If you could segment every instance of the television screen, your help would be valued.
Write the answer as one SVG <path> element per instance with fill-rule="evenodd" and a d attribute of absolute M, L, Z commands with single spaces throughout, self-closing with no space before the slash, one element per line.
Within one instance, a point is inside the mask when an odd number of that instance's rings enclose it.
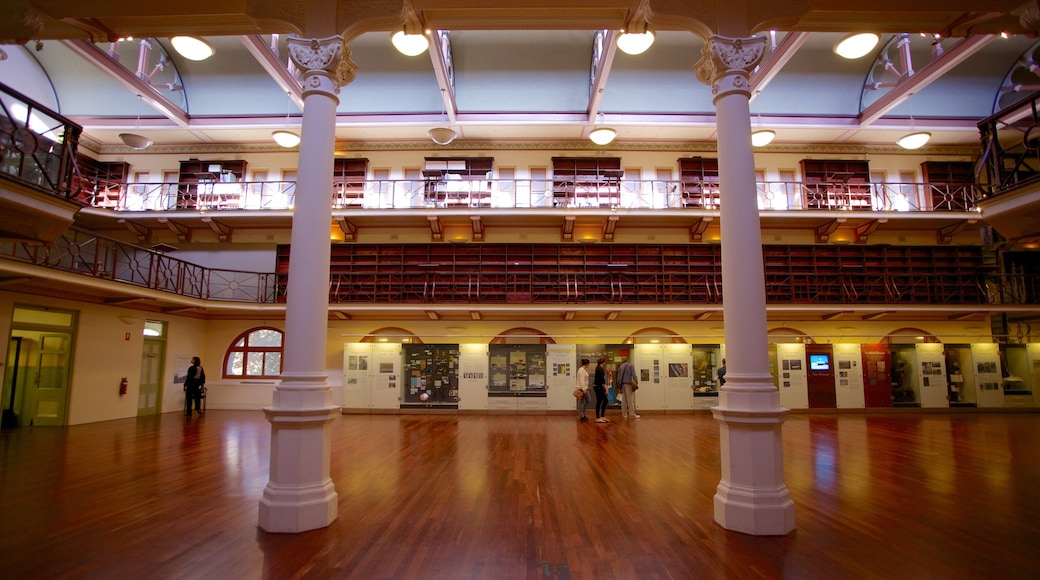
<path fill-rule="evenodd" d="M 830 370 L 830 356 L 823 354 L 811 354 L 809 357 L 809 366 L 810 370 Z"/>

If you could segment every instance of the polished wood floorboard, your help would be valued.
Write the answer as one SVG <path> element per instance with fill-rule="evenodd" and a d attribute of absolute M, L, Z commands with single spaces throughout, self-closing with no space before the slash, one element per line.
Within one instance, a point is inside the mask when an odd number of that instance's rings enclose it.
<path fill-rule="evenodd" d="M 339 518 L 328 528 L 297 534 L 268 534 L 256 528 L 258 500 L 268 479 L 270 427 L 260 412 L 214 411 L 188 421 L 178 414 L 59 428 L 24 428 L 0 432 L 0 576 L 9 579 L 70 578 L 420 578 L 424 579 L 907 578 L 1040 578 L 1040 413 L 962 413 L 810 414 L 789 416 L 783 427 L 786 483 L 796 504 L 797 530 L 783 537 L 755 537 L 724 530 L 713 521 L 713 495 L 720 478 L 719 427 L 710 414 L 645 416 L 637 421 L 580 424 L 569 416 L 344 415 L 332 423 L 332 472 L 338 494 Z"/>

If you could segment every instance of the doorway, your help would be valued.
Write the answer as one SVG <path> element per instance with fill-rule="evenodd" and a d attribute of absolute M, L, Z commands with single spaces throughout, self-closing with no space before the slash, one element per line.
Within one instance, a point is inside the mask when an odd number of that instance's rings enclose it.
<path fill-rule="evenodd" d="M 147 320 L 145 322 L 137 416 L 155 415 L 161 412 L 163 394 L 162 383 L 166 346 L 166 322 Z"/>
<path fill-rule="evenodd" d="M 20 306 L 15 306 L 4 376 L 3 427 L 10 428 L 20 426 L 64 426 L 67 420 L 68 387 L 71 370 L 72 349 L 76 318 L 75 312 Z"/>

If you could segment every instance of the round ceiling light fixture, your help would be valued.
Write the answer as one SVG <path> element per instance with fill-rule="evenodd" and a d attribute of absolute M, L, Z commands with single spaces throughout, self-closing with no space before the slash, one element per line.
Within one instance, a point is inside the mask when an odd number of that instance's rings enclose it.
<path fill-rule="evenodd" d="M 139 134 L 127 133 L 122 133 L 118 135 L 123 142 L 123 143 L 132 148 L 138 150 L 145 149 L 153 144 L 152 140 Z"/>
<path fill-rule="evenodd" d="M 648 50 L 655 40 L 655 34 L 648 30 L 642 33 L 622 33 L 617 40 L 617 46 L 621 51 L 631 55 L 638 55 Z"/>
<path fill-rule="evenodd" d="M 854 33 L 844 37 L 834 45 L 833 51 L 840 56 L 847 59 L 856 59 L 866 55 L 877 45 L 880 39 L 879 35 L 875 33 Z"/>
<path fill-rule="evenodd" d="M 399 52 L 407 56 L 418 56 L 427 50 L 429 46 L 429 41 L 424 34 L 409 34 L 402 30 L 391 35 L 391 42 Z"/>
<path fill-rule="evenodd" d="M 298 134 L 285 130 L 277 130 L 272 133 L 272 137 L 278 145 L 287 148 L 291 148 L 299 145 L 301 138 Z"/>
<path fill-rule="evenodd" d="M 170 38 L 170 41 L 176 51 L 182 56 L 190 60 L 197 61 L 205 60 L 212 56 L 215 52 L 213 46 L 209 43 L 201 38 L 189 36 L 175 36 Z"/>
<path fill-rule="evenodd" d="M 616 138 L 616 132 L 614 129 L 607 127 L 598 127 L 589 133 L 589 139 L 594 143 L 598 145 L 605 145 L 610 143 Z"/>
<path fill-rule="evenodd" d="M 897 140 L 897 144 L 904 149 L 913 150 L 917 149 L 925 145 L 931 139 L 931 133 L 927 132 L 915 132 L 904 136 Z"/>
<path fill-rule="evenodd" d="M 767 130 L 759 130 L 752 133 L 751 138 L 752 145 L 755 147 L 761 147 L 767 145 L 772 142 L 776 135 L 774 131 L 766 129 Z"/>
<path fill-rule="evenodd" d="M 435 144 L 442 145 L 448 145 L 456 139 L 457 133 L 449 127 L 436 127 L 428 131 L 428 135 Z"/>

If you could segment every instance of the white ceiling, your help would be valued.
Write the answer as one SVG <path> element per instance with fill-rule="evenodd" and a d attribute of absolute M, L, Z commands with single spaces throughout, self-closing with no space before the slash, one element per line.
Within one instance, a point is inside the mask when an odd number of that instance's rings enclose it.
<path fill-rule="evenodd" d="M 652 48 L 639 57 L 608 50 L 605 73 L 598 85 L 592 85 L 594 30 L 462 30 L 449 33 L 454 82 L 442 96 L 435 51 L 409 58 L 394 51 L 386 31 L 363 33 L 349 42 L 350 58 L 359 66 L 356 80 L 341 89 L 336 139 L 347 142 L 425 141 L 428 128 L 448 123 L 449 115 L 462 141 L 518 140 L 559 141 L 584 139 L 595 121 L 619 130 L 614 148 L 626 142 L 693 142 L 714 140 L 714 113 L 711 88 L 697 81 L 692 66 L 700 59 L 704 41 L 692 32 L 660 31 Z M 840 58 L 830 50 L 843 33 L 815 32 L 800 36 L 798 49 L 784 53 L 785 33 L 763 34 L 779 47 L 768 54 L 757 77 L 751 107 L 753 126 L 776 130 L 776 145 L 815 143 L 890 146 L 911 127 L 933 132 L 932 146 L 972 146 L 978 144 L 977 122 L 993 113 L 995 105 L 1034 90 L 1040 80 L 1028 67 L 1037 40 L 1023 35 L 974 37 L 968 54 L 950 58 L 964 38 L 942 40 L 944 55 L 936 56 L 931 36 L 910 33 L 910 68 L 902 62 L 896 35 L 885 35 L 875 52 L 854 62 Z M 271 36 L 207 36 L 218 52 L 205 62 L 189 61 L 172 52 L 167 38 L 155 39 L 142 72 L 148 79 L 134 78 L 140 53 L 140 40 L 116 43 L 118 66 L 106 56 L 110 43 L 91 45 L 86 40 L 46 40 L 39 44 L 2 46 L 8 58 L 0 62 L 1 81 L 83 125 L 86 144 L 101 150 L 122 148 L 118 135 L 126 131 L 145 134 L 158 145 L 269 144 L 272 129 L 300 128 L 301 110 L 277 80 L 295 79 L 289 68 L 284 36 L 277 37 L 269 57 L 257 59 L 255 46 L 271 46 Z M 141 87 L 151 88 L 179 110 L 172 116 L 154 107 Z M 862 121 L 876 100 L 892 102 L 876 120 Z M 282 68 L 281 76 L 265 71 L 262 59 Z M 1019 94 L 1007 91 L 1010 78 L 1024 89 Z M 884 84 L 878 91 L 863 88 L 872 81 Z M 184 86 L 182 90 L 167 90 L 166 83 Z M 887 56 L 893 64 L 887 72 L 882 64 Z M 592 87 L 603 87 L 598 99 Z"/>

